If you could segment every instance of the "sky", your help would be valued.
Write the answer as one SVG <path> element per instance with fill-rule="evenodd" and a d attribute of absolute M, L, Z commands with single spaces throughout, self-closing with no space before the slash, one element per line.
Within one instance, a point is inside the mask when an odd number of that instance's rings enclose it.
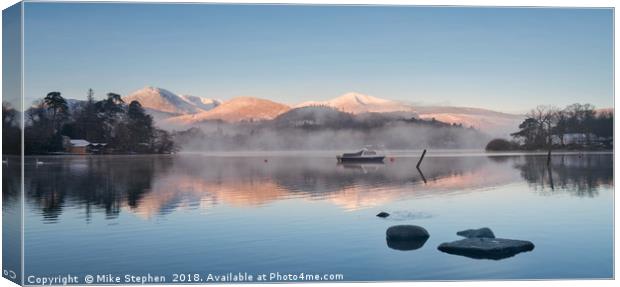
<path fill-rule="evenodd" d="M 161 87 L 174 92 L 224 100 L 237 96 L 254 96 L 289 104 L 313 100 L 326 100 L 348 92 L 355 92 L 417 104 L 479 107 L 508 112 L 524 112 L 538 105 L 555 105 L 560 107 L 577 102 L 587 102 L 600 107 L 613 107 L 613 9 L 432 7 L 394 6 L 216 5 L 194 4 L 50 3 L 31 2 L 24 5 L 24 74 L 26 103 L 44 97 L 47 92 L 59 91 L 67 98 L 85 99 L 88 88 L 92 88 L 100 99 L 109 91 L 125 95 L 145 86 Z"/>

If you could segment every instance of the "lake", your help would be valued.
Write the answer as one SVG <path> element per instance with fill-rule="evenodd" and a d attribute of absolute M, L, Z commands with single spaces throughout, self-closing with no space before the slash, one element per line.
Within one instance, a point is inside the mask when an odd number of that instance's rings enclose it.
<path fill-rule="evenodd" d="M 472 151 L 429 151 L 419 171 L 415 168 L 420 151 L 393 151 L 383 164 L 337 164 L 334 152 L 259 152 L 210 154 L 194 153 L 160 156 L 74 156 L 38 157 L 44 165 L 35 165 L 35 158 L 27 157 L 25 165 L 25 275 L 50 276 L 61 274 L 141 274 L 164 275 L 169 283 L 175 273 L 223 274 L 227 273 L 342 274 L 344 281 L 609 278 L 613 277 L 613 153 L 577 153 L 555 154 L 548 168 L 545 154 L 488 154 Z M 500 260 L 478 259 L 444 253 L 436 249 L 439 244 L 460 239 L 456 232 L 464 229 L 490 227 L 498 238 L 529 240 L 535 244 L 535 250 Z M 431 236 L 419 249 L 405 251 L 390 248 L 386 242 L 386 229 L 399 223 L 423 226 Z M 18 208 L 20 193 L 5 191 L 5 211 Z M 375 217 L 381 210 L 393 214 L 386 218 Z"/>

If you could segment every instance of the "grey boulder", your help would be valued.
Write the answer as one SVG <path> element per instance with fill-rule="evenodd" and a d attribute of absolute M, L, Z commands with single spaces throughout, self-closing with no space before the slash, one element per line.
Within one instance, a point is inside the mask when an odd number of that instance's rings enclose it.
<path fill-rule="evenodd" d="M 468 238 L 495 238 L 495 236 L 491 229 L 486 227 L 482 227 L 484 228 L 476 229 L 469 229 L 457 232 L 457 235 L 462 236 Z"/>
<path fill-rule="evenodd" d="M 480 259 L 489 259 L 498 260 L 514 256 L 519 253 L 534 250 L 534 244 L 530 241 L 495 238 L 467 238 L 461 240 L 440 244 L 438 247 L 439 250 L 450 254 L 459 255 L 471 258 Z"/>
<path fill-rule="evenodd" d="M 416 238 L 426 238 L 430 237 L 428 231 L 422 227 L 414 225 L 396 225 L 387 229 L 386 234 L 386 238 L 394 240 L 408 240 Z"/>
<path fill-rule="evenodd" d="M 387 229 L 386 234 L 386 239 L 388 247 L 398 250 L 413 250 L 421 248 L 423 246 L 430 236 L 427 230 L 422 227 L 413 225 L 397 225 L 391 227 Z"/>

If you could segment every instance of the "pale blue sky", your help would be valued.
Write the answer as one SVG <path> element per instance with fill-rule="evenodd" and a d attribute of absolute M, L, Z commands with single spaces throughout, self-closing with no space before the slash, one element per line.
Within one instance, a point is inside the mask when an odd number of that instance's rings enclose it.
<path fill-rule="evenodd" d="M 481 107 L 510 112 L 522 112 L 540 104 L 566 105 L 576 102 L 589 102 L 599 107 L 611 107 L 613 103 L 613 42 L 612 33 L 613 9 L 419 7 L 381 6 L 272 6 L 181 4 L 96 4 L 26 3 L 25 9 L 25 93 L 28 101 L 42 97 L 49 91 L 59 90 L 68 98 L 85 98 L 87 89 L 92 87 L 99 97 L 110 91 L 125 95 L 146 85 L 162 87 L 177 93 L 224 99 L 242 95 L 261 97 L 290 104 L 311 100 L 325 100 L 350 91 L 354 91 L 391 99 L 418 103 Z"/>

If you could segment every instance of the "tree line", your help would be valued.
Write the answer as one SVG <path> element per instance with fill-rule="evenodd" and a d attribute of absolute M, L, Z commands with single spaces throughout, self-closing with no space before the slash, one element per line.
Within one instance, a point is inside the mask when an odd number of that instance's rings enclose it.
<path fill-rule="evenodd" d="M 12 107 L 10 103 L 2 101 L 2 134 L 3 138 L 2 143 L 2 150 L 3 154 L 12 155 L 17 155 L 21 154 L 21 130 L 19 126 L 19 116 L 16 110 Z"/>
<path fill-rule="evenodd" d="M 597 111 L 593 105 L 575 103 L 562 109 L 552 106 L 538 106 L 527 113 L 524 121 L 518 126 L 519 130 L 511 134 L 514 140 L 510 142 L 500 139 L 492 140 L 486 148 L 492 150 L 519 149 L 525 149 L 570 148 L 582 149 L 613 148 L 613 111 L 599 110 Z M 578 141 L 573 137 L 579 137 Z"/>
<path fill-rule="evenodd" d="M 98 101 L 94 100 L 94 91 L 89 89 L 87 100 L 70 104 L 59 92 L 50 92 L 41 100 L 35 101 L 32 107 L 27 110 L 25 115 L 24 146 L 25 154 L 42 154 L 65 151 L 65 138 L 78 139 L 84 139 L 92 143 L 105 143 L 107 152 L 112 153 L 170 153 L 176 149 L 173 139 L 169 133 L 154 126 L 152 117 L 146 113 L 140 103 L 136 101 L 126 104 L 118 93 L 108 93 L 105 99 Z"/>

